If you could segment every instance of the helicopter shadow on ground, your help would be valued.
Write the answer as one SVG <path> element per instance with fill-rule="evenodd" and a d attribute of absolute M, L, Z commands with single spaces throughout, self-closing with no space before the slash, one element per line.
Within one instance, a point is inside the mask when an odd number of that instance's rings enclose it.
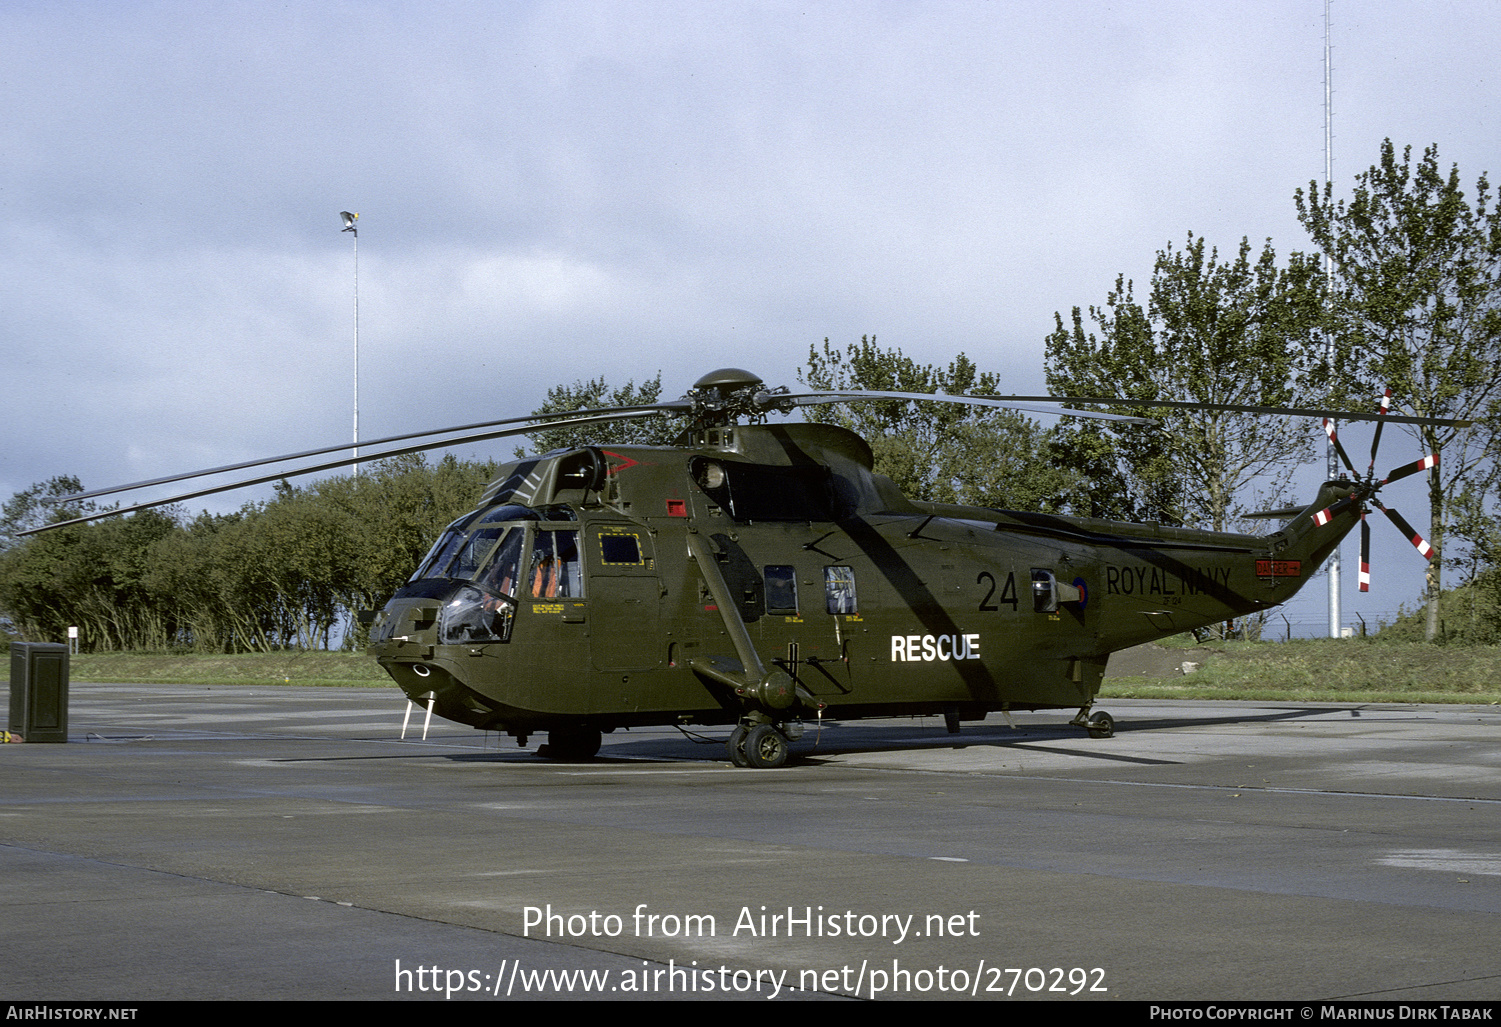
<path fill-rule="evenodd" d="M 1089 739 L 1083 730 L 1061 719 L 1056 723 L 1028 723 L 1013 728 L 1002 722 L 966 724 L 958 734 L 948 734 L 939 718 L 920 721 L 839 722 L 807 729 L 801 739 L 792 744 L 787 767 L 827 765 L 832 758 L 870 754 L 974 749 L 1018 749 L 1141 765 L 1159 765 L 1179 762 L 1110 751 L 1111 739 Z M 680 736 L 662 735 L 610 742 L 599 755 L 584 761 L 551 761 L 530 749 L 446 755 L 442 759 L 465 763 L 532 763 L 557 766 L 698 763 L 729 763 L 724 736 L 693 733 Z M 1316 708 L 1286 708 L 1250 715 L 1159 717 L 1115 721 L 1116 735 L 1170 731 L 1175 729 L 1241 725 L 1271 724 L 1346 711 L 1328 706 Z M 1348 707 L 1350 716 L 1359 716 L 1359 707 Z"/>

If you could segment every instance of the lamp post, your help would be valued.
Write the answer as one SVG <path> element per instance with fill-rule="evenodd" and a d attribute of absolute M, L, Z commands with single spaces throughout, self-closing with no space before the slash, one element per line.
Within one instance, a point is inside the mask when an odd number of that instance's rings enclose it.
<path fill-rule="evenodd" d="M 1330 15 L 1330 0 L 1324 0 L 1324 103 L 1325 123 L 1324 127 L 1325 183 L 1326 194 L 1332 186 L 1332 57 Z M 1340 566 L 1340 547 L 1336 545 L 1328 559 L 1328 633 L 1330 638 L 1342 638 Z M 1332 480 L 1340 475 L 1340 469 L 1337 450 L 1331 434 L 1326 445 L 1327 478 Z M 1332 292 L 1333 280 L 1333 269 L 1331 256 L 1326 253 L 1323 258 L 1326 288 Z M 1326 358 L 1332 371 L 1334 358 L 1334 335 L 1325 329 Z M 1330 431 L 1334 431 L 1334 424 L 1331 420 Z"/>
<path fill-rule="evenodd" d="M 358 449 L 359 430 L 358 425 L 359 368 L 358 273 L 358 240 L 357 221 L 359 216 L 357 212 L 341 211 L 340 215 L 344 225 L 343 232 L 352 233 L 354 241 L 354 360 L 353 383 L 353 452 L 352 475 L 359 475 Z"/>

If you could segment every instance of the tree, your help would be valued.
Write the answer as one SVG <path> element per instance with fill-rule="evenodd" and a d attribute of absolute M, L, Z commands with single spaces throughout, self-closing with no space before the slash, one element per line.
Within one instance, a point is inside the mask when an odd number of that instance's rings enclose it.
<path fill-rule="evenodd" d="M 493 462 L 460 461 L 450 455 L 431 467 L 419 453 L 376 463 L 366 474 L 322 479 L 300 489 L 280 482 L 271 501 L 248 503 L 235 514 L 184 519 L 177 510 L 151 510 L 90 524 L 77 524 L 16 541 L 15 532 L 82 513 L 50 508 L 41 499 L 81 492 L 78 480 L 62 476 L 19 493 L 4 505 L 0 528 L 8 547 L 0 547 L 0 614 L 27 638 L 61 638 L 69 625 L 79 625 L 86 648 L 158 648 L 186 643 L 204 651 L 268 650 L 284 646 L 327 647 L 336 624 L 346 620 L 345 645 L 357 637 L 352 611 L 382 604 L 409 576 L 446 524 L 471 509 L 499 469 Z"/>
<path fill-rule="evenodd" d="M 77 477 L 69 475 L 58 475 L 15 494 L 0 509 L 0 552 L 12 548 L 19 540 L 19 532 L 39 527 L 50 522 L 68 519 L 96 510 L 95 504 L 89 502 L 63 507 L 55 505 L 52 500 L 84 491 L 81 481 Z"/>
<path fill-rule="evenodd" d="M 1073 310 L 1071 328 L 1056 314 L 1056 329 L 1047 339 L 1046 375 L 1053 394 L 1252 406 L 1290 405 L 1298 396 L 1299 382 L 1311 371 L 1318 344 L 1323 299 L 1317 261 L 1295 253 L 1281 269 L 1269 240 L 1253 262 L 1249 240 L 1242 240 L 1236 258 L 1222 262 L 1217 251 L 1190 233 L 1185 248 L 1158 251 L 1146 310 L 1134 298 L 1132 284 L 1119 276 L 1103 307 L 1088 308 L 1099 335 L 1086 331 L 1080 309 Z M 1139 408 L 1109 407 L 1156 421 L 1152 428 L 1111 422 L 1072 428 L 1074 464 L 1094 493 L 1093 508 L 1124 516 L 1227 531 L 1255 482 L 1284 478 L 1310 449 L 1307 425 L 1231 411 L 1155 408 L 1145 404 Z"/>
<path fill-rule="evenodd" d="M 1056 512 L 1071 479 L 1056 466 L 1049 436 L 1034 422 L 1017 412 L 957 404 L 877 401 L 804 408 L 812 420 L 840 425 L 862 435 L 873 448 L 876 472 L 888 476 L 911 498 L 930 501 Z M 813 389 L 828 391 L 854 390 L 991 395 L 999 390 L 999 375 L 981 372 L 962 352 L 946 368 L 919 364 L 898 350 L 880 349 L 874 336 L 867 336 L 839 352 L 826 338 L 821 349 L 811 346 L 807 366 L 798 373 L 799 380 Z"/>
<path fill-rule="evenodd" d="M 243 586 L 245 568 L 224 541 L 235 533 L 249 512 L 248 508 L 236 514 L 220 515 L 201 514 L 175 534 L 158 541 L 151 553 L 151 569 L 146 586 L 158 596 L 180 630 L 179 643 L 187 643 L 201 652 L 239 652 L 256 648 L 254 640 L 259 634 L 255 605 L 257 597 L 249 596 Z"/>
<path fill-rule="evenodd" d="M 351 565 L 339 574 L 339 602 L 348 612 L 379 608 L 409 578 L 442 530 L 454 519 L 472 510 L 488 483 L 497 476 L 499 465 L 492 461 L 480 462 L 460 461 L 450 453 L 432 467 L 421 454 L 408 454 L 375 464 L 357 478 L 347 476 L 320 480 L 313 487 L 320 502 L 340 511 L 345 515 Z M 346 646 L 359 643 L 363 630 L 352 620 L 344 636 Z"/>
<path fill-rule="evenodd" d="M 1451 520 L 1445 497 L 1469 491 L 1472 507 L 1494 499 L 1498 417 L 1501 413 L 1501 208 L 1492 207 L 1487 177 L 1478 177 L 1473 204 L 1465 198 L 1456 164 L 1444 175 L 1433 145 L 1414 166 L 1408 146 L 1399 162 L 1389 138 L 1382 145 L 1379 163 L 1358 175 L 1351 199 L 1334 201 L 1331 184 L 1296 193 L 1299 219 L 1331 263 L 1335 284 L 1337 362 L 1331 378 L 1339 389 L 1371 396 L 1390 386 L 1395 404 L 1418 416 L 1474 420 L 1473 427 L 1410 426 L 1426 453 L 1441 453 L 1439 464 L 1427 471 L 1430 514 L 1428 540 L 1434 551 L 1428 570 L 1426 638 L 1433 640 L 1438 632 L 1444 546 Z"/>
<path fill-rule="evenodd" d="M 685 423 L 682 418 L 662 414 L 592 425 L 540 430 L 528 434 L 538 453 L 604 443 L 619 445 L 668 445 L 681 432 Z M 622 388 L 611 389 L 603 377 L 586 382 L 577 380 L 572 386 L 560 385 L 549 390 L 547 402 L 532 412 L 538 416 L 581 410 L 646 405 L 657 403 L 662 389 L 660 371 L 657 376 L 637 387 L 632 379 Z M 516 449 L 516 457 L 525 456 L 525 450 Z"/>
<path fill-rule="evenodd" d="M 1128 521 L 1183 522 L 1178 498 L 1183 490 L 1179 468 L 1169 457 L 1160 427 L 1145 428 L 1066 418 L 1058 432 L 1068 443 L 1063 447 L 1068 464 L 1079 477 L 1079 490 L 1071 511 L 1078 515 Z M 1137 380 L 1132 373 L 1144 370 L 1138 362 L 1139 354 L 1156 352 L 1153 332 L 1144 311 L 1134 300 L 1131 283 L 1120 276 L 1104 307 L 1089 307 L 1089 317 L 1100 328 L 1101 337 L 1085 332 L 1083 315 L 1078 307 L 1073 308 L 1071 328 L 1065 329 L 1060 315 L 1055 314 L 1056 331 L 1047 338 L 1045 364 L 1050 393 L 1148 399 L 1157 395 L 1155 382 Z M 1161 410 L 1096 408 L 1150 418 Z"/>
<path fill-rule="evenodd" d="M 177 629 L 170 611 L 150 589 L 154 548 L 160 540 L 179 531 L 173 512 L 150 510 L 100 523 L 73 525 L 21 540 L 0 555 L 0 608 L 25 638 L 60 640 L 71 626 L 78 626 L 85 647 L 106 649 L 161 648 L 170 644 Z M 51 513 L 36 523 L 68 518 L 69 512 Z M 75 480 L 52 479 L 72 482 L 63 494 L 78 490 Z"/>

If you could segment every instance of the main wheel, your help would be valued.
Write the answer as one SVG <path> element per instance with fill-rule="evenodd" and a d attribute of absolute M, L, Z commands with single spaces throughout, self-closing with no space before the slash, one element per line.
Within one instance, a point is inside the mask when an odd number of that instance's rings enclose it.
<path fill-rule="evenodd" d="M 749 766 L 762 769 L 768 769 L 780 767 L 785 764 L 789 753 L 789 744 L 787 738 L 771 724 L 760 724 L 750 730 L 744 744 L 744 752 Z"/>
<path fill-rule="evenodd" d="M 1114 736 L 1114 721 L 1110 714 L 1100 710 L 1090 717 L 1087 730 L 1090 738 L 1109 738 Z"/>
<path fill-rule="evenodd" d="M 548 733 L 548 742 L 544 751 L 540 750 L 538 754 L 557 761 L 572 762 L 587 761 L 598 753 L 602 740 L 601 730 L 589 725 L 571 725 L 550 729 Z"/>
<path fill-rule="evenodd" d="M 745 743 L 748 732 L 744 725 L 737 725 L 732 732 L 726 742 L 726 746 L 730 760 L 734 766 L 743 768 L 750 765 L 745 749 Z"/>

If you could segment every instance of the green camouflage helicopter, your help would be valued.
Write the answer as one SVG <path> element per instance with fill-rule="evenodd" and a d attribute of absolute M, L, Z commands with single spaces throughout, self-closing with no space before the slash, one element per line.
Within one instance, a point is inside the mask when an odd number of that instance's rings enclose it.
<path fill-rule="evenodd" d="M 671 446 L 591 446 L 520 459 L 503 467 L 473 511 L 449 525 L 408 581 L 371 620 L 370 651 L 412 702 L 452 721 L 510 734 L 523 746 L 535 731 L 549 733 L 541 754 L 567 761 L 595 755 L 603 732 L 643 725 L 729 725 L 728 756 L 738 766 L 778 768 L 810 720 L 942 714 L 950 731 L 997 710 L 1078 709 L 1071 722 L 1098 739 L 1113 735 L 1112 716 L 1093 707 L 1111 652 L 1279 605 L 1295 594 L 1371 507 L 1381 510 L 1424 552 L 1426 543 L 1375 495 L 1383 485 L 1432 465 L 1428 456 L 1378 479 L 1350 468 L 1274 534 L 1257 536 L 913 501 L 872 468 L 872 449 L 858 434 L 823 423 L 765 424 L 767 414 L 822 403 L 901 399 L 1037 409 L 1032 402 L 1106 403 L 1142 401 L 772 390 L 750 372 L 728 367 L 703 376 L 681 401 L 573 413 L 542 424 L 532 416 L 444 430 L 485 432 L 364 455 L 365 459 L 569 425 L 600 424 L 669 411 L 688 416 L 691 427 Z M 1408 417 L 1222 406 L 1235 411 L 1416 422 Z M 77 499 L 272 462 L 257 461 L 69 497 Z M 413 434 L 365 443 L 366 447 L 418 438 Z M 281 479 L 284 472 L 223 488 Z M 342 466 L 348 457 L 299 472 Z M 1048 409 L 1076 416 L 1122 416 Z"/>

